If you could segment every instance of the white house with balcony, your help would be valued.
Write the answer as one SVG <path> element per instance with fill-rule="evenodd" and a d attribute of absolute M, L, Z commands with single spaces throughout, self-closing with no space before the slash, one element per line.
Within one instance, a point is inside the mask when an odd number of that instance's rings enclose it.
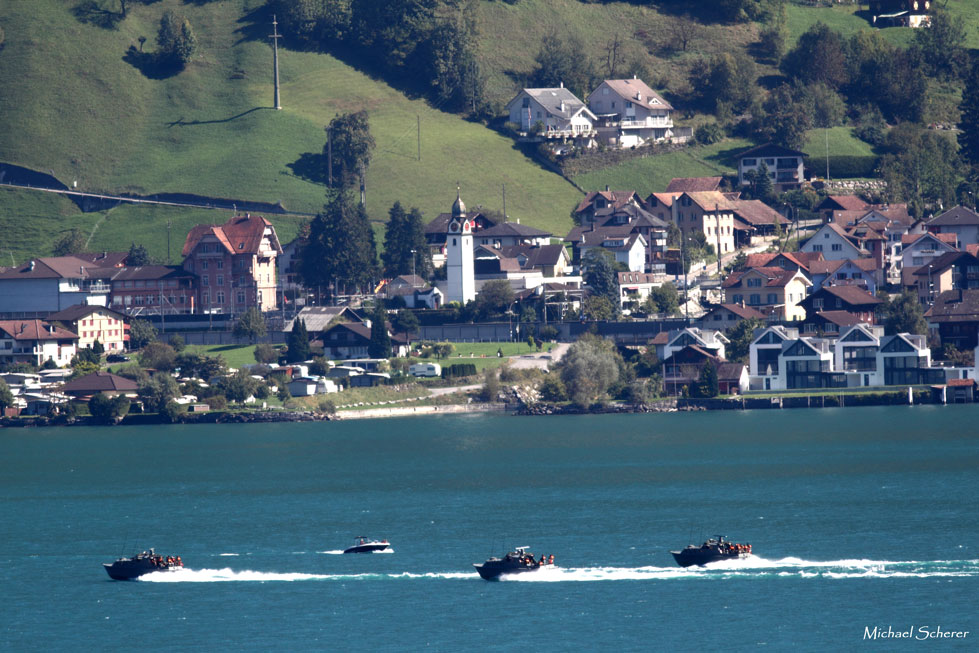
<path fill-rule="evenodd" d="M 597 129 L 601 142 L 625 148 L 639 146 L 649 142 L 669 140 L 674 137 L 674 126 L 672 118 L 673 107 L 641 80 L 635 77 L 631 79 L 605 80 L 588 97 L 588 107 L 598 119 Z"/>
<path fill-rule="evenodd" d="M 77 353 L 78 335 L 56 325 L 47 323 L 37 319 L 25 320 L 0 320 L 0 363 L 12 363 L 25 362 L 39 367 L 50 359 L 59 367 L 67 366 Z"/>
<path fill-rule="evenodd" d="M 769 177 L 777 189 L 783 191 L 796 187 L 805 180 L 804 171 L 804 161 L 805 153 L 769 143 L 751 149 L 739 155 L 738 174 L 738 181 L 740 185 L 751 184 L 747 173 L 757 171 L 763 167 L 767 168 Z"/>
<path fill-rule="evenodd" d="M 572 138 L 593 136 L 596 117 L 580 99 L 562 85 L 557 88 L 538 88 L 524 89 L 506 105 L 510 122 L 516 124 L 521 132 L 534 133 L 538 131 L 543 138 Z"/>
<path fill-rule="evenodd" d="M 798 332 L 780 327 L 772 327 L 761 332 L 750 346 L 749 384 L 752 390 L 789 390 L 813 388 L 834 388 L 914 385 L 928 383 L 945 383 L 950 374 L 957 374 L 961 371 L 931 366 L 930 352 L 924 336 L 904 333 L 885 337 L 883 327 L 860 323 L 847 328 L 836 338 L 799 337 Z"/>

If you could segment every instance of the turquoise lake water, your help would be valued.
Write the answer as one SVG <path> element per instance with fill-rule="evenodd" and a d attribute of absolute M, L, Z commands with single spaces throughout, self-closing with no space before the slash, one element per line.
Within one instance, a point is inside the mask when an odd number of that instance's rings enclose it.
<path fill-rule="evenodd" d="M 0 430 L 0 650 L 358 650 L 641 651 L 734 650 L 979 649 L 979 407 L 953 406 L 522 418 L 494 415 L 292 424 Z M 133 582 L 109 581 L 101 563 L 149 546 L 184 558 L 186 570 Z M 480 580 L 471 565 L 520 544 L 556 557 L 556 568 L 493 583 Z M 718 533 L 754 546 L 749 560 L 683 570 L 667 552 Z M 972 631 L 964 640 L 864 642 L 864 628 L 876 628 Z M 387 538 L 394 553 L 352 556 L 337 554 L 358 535 Z"/>

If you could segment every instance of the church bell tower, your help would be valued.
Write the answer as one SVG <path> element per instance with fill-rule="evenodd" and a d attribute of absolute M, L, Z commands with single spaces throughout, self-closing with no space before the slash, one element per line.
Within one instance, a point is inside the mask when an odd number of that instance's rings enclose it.
<path fill-rule="evenodd" d="M 452 215 L 449 222 L 446 241 L 447 291 L 446 301 L 450 302 L 455 301 L 463 305 L 476 297 L 475 287 L 473 253 L 472 222 L 467 218 L 465 205 L 462 201 L 459 189 L 457 187 L 457 198 L 452 208 Z"/>

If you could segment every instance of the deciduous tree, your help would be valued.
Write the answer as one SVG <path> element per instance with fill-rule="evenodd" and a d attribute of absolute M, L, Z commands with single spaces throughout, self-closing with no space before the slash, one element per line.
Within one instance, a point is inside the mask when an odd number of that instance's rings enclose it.
<path fill-rule="evenodd" d="M 881 310 L 886 332 L 890 334 L 905 333 L 923 335 L 927 334 L 927 323 L 924 318 L 921 304 L 914 292 L 906 290 L 899 294 L 887 297 Z"/>
<path fill-rule="evenodd" d="M 253 345 L 257 339 L 265 337 L 267 333 L 267 324 L 262 313 L 258 308 L 253 306 L 247 309 L 239 318 L 236 322 L 232 333 L 238 338 L 247 337 Z"/>
<path fill-rule="evenodd" d="M 323 177 L 328 179 L 332 176 L 333 188 L 342 189 L 352 188 L 359 182 L 369 166 L 376 144 L 370 131 L 368 111 L 362 110 L 354 113 L 338 115 L 326 126 L 327 142 L 323 148 L 324 161 L 327 169 L 323 170 Z"/>
<path fill-rule="evenodd" d="M 585 334 L 572 344 L 558 365 L 559 374 L 573 402 L 580 407 L 585 408 L 604 397 L 610 388 L 619 378 L 619 362 L 621 358 L 612 342 L 590 334 Z"/>

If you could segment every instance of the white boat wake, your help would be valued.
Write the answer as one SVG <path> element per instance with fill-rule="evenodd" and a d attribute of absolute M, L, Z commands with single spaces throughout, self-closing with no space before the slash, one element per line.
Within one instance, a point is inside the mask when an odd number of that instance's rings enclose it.
<path fill-rule="evenodd" d="M 792 557 L 772 560 L 751 556 L 744 559 L 715 562 L 703 567 L 574 567 L 546 566 L 533 572 L 505 575 L 499 579 L 504 582 L 567 582 L 677 580 L 682 579 L 720 580 L 729 578 L 768 577 L 823 578 L 827 579 L 888 578 L 932 578 L 979 577 L 979 560 L 915 561 L 896 561 L 861 559 L 847 559 L 828 561 L 810 561 Z M 177 583 L 235 582 L 354 581 L 437 579 L 480 581 L 479 576 L 473 571 L 323 574 L 222 569 L 194 569 L 185 568 L 175 571 L 150 573 L 139 578 L 140 582 Z"/>

